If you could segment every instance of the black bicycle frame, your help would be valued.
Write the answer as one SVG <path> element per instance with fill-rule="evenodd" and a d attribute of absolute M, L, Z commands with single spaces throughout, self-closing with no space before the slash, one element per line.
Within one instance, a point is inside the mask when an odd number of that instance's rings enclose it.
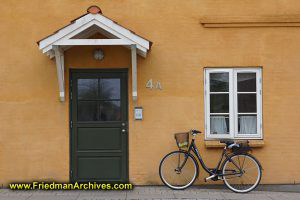
<path fill-rule="evenodd" d="M 210 175 L 217 175 L 224 176 L 231 175 L 235 175 L 243 173 L 241 168 L 232 160 L 231 160 L 230 156 L 226 153 L 226 149 L 225 147 L 222 153 L 221 157 L 216 167 L 217 168 L 208 168 L 205 164 L 200 154 L 196 145 L 195 144 L 195 139 L 192 139 L 192 140 L 187 152 L 189 153 L 192 151 L 196 156 L 200 162 L 201 165 L 204 170 Z M 237 167 L 240 171 L 239 173 L 231 173 L 226 174 L 218 173 L 219 168 L 222 162 L 224 156 Z M 183 166 L 185 164 L 184 162 Z"/>

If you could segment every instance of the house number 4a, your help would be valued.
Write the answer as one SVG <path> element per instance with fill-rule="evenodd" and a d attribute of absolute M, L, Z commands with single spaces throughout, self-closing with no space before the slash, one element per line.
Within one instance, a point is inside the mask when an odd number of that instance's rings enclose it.
<path fill-rule="evenodd" d="M 157 89 L 162 90 L 162 87 L 160 81 L 156 81 L 156 83 L 153 83 L 153 80 L 151 79 L 149 80 L 148 80 L 146 84 L 146 88 L 153 89 L 153 88 Z"/>

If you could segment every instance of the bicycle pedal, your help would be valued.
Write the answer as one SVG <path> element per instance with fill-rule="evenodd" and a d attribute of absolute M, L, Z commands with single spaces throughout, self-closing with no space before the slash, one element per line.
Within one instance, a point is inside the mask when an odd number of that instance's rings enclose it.
<path fill-rule="evenodd" d="M 205 178 L 205 183 L 208 179 L 209 180 L 214 178 L 218 175 L 214 174 L 210 176 Z"/>

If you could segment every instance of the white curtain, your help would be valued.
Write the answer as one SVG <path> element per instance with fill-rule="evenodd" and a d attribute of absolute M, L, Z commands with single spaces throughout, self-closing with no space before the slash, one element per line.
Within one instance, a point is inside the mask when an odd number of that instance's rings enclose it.
<path fill-rule="evenodd" d="M 227 128 L 226 121 L 224 116 L 211 116 L 210 121 L 211 119 L 210 123 L 211 127 L 210 126 L 211 132 L 211 134 L 227 134 Z"/>
<path fill-rule="evenodd" d="M 243 134 L 256 134 L 257 132 L 256 116 L 241 116 L 240 119 L 240 132 L 238 133 Z"/>

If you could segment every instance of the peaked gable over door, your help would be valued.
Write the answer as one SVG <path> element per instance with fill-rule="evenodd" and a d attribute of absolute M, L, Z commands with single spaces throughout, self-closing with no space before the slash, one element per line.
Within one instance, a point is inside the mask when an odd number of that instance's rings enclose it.
<path fill-rule="evenodd" d="M 120 25 L 116 22 L 109 18 L 103 15 L 99 7 L 95 6 L 88 7 L 87 13 L 71 21 L 71 23 L 60 29 L 56 31 L 52 34 L 44 38 L 37 42 L 42 52 L 47 54 L 51 59 L 55 55 L 53 47 L 56 46 L 61 46 L 62 49 L 65 50 L 75 45 L 121 45 L 126 46 L 134 44 L 136 45 L 138 54 L 146 58 L 147 53 L 150 49 L 152 45 L 152 42 L 140 36 L 134 32 Z M 98 32 L 108 37 L 110 39 L 86 39 L 90 36 Z M 76 36 L 82 39 L 72 39 Z"/>
<path fill-rule="evenodd" d="M 87 13 L 74 20 L 68 25 L 56 31 L 52 34 L 37 42 L 43 53 L 48 55 L 51 59 L 55 57 L 57 69 L 57 75 L 59 87 L 59 96 L 61 101 L 65 101 L 65 91 L 64 68 L 64 51 L 65 51 L 73 46 L 93 45 L 97 46 L 106 45 L 120 45 L 125 47 L 131 49 L 132 73 L 132 97 L 135 102 L 137 99 L 137 54 L 145 58 L 152 45 L 152 42 L 138 35 L 132 31 L 120 25 L 114 21 L 103 15 L 99 7 L 95 6 L 92 6 L 87 9 Z M 92 35 L 98 33 L 108 37 L 104 39 L 87 39 Z"/>

